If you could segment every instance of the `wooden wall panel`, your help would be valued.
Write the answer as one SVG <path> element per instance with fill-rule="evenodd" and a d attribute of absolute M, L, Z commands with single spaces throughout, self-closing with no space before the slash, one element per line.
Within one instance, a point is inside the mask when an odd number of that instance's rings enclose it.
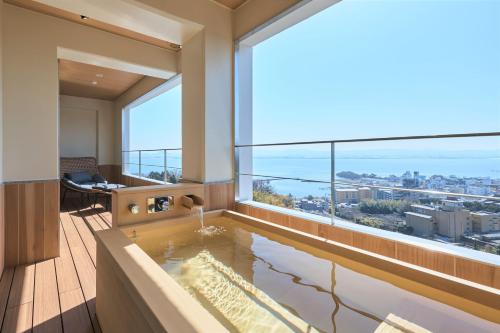
<path fill-rule="evenodd" d="M 117 165 L 98 165 L 99 173 L 108 180 L 108 182 L 113 183 L 120 183 L 121 177 L 121 166 Z"/>
<path fill-rule="evenodd" d="M 4 201 L 4 185 L 0 183 L 0 275 L 1 277 L 4 270 L 5 260 L 5 221 L 4 216 L 5 218 Z M 0 305 L 0 312 L 1 310 L 1 303 Z"/>
<path fill-rule="evenodd" d="M 426 250 L 418 246 L 400 243 L 396 243 L 396 259 L 400 260 L 420 266 L 435 270 L 451 275 L 455 275 L 455 260 L 454 256 L 448 254 L 431 251 Z"/>
<path fill-rule="evenodd" d="M 302 231 L 341 243 L 359 248 L 408 263 L 481 284 L 500 289 L 500 267 L 445 253 L 431 250 L 415 245 L 410 245 L 398 241 L 386 239 L 355 231 L 320 223 L 302 218 L 297 218 L 287 214 L 240 203 L 236 203 L 234 208 L 237 212 Z"/>
<path fill-rule="evenodd" d="M 19 262 L 19 245 L 18 247 L 19 239 L 19 184 L 6 184 L 5 187 L 4 197 L 5 217 L 5 266 L 9 267 L 16 266 Z"/>
<path fill-rule="evenodd" d="M 183 216 L 193 214 L 193 210 L 182 205 L 182 196 L 189 195 L 195 195 L 203 199 L 204 195 L 204 188 L 203 184 L 191 183 L 180 183 L 178 184 L 170 184 L 141 187 L 134 187 L 118 189 L 112 191 L 112 211 L 113 227 L 117 227 L 124 226 L 136 223 L 141 223 L 151 221 L 163 220 L 169 218 Z M 159 212 L 152 214 L 148 213 L 148 207 L 147 202 L 148 198 L 161 197 L 164 196 L 174 196 L 174 206 L 168 210 L 163 212 Z M 128 207 L 132 203 L 136 204 L 140 211 L 136 214 L 131 214 Z"/>
<path fill-rule="evenodd" d="M 119 183 L 129 187 L 147 186 L 152 185 L 159 185 L 160 183 L 139 178 L 125 175 L 121 175 Z"/>
<path fill-rule="evenodd" d="M 44 238 L 43 242 L 44 246 L 44 258 L 50 258 L 59 256 L 59 243 L 60 235 L 59 216 L 60 206 L 59 208 L 60 199 L 59 182 L 49 182 L 44 184 L 44 196 L 45 200 L 44 219 Z"/>
<path fill-rule="evenodd" d="M 44 181 L 13 183 L 5 184 L 5 247 L 6 251 L 5 256 L 6 266 L 13 266 L 21 264 L 29 264 L 59 256 L 59 230 L 58 226 L 59 216 L 59 180 L 54 180 Z"/>
<path fill-rule="evenodd" d="M 235 198 L 234 187 L 234 183 L 232 180 L 231 182 L 215 183 L 209 183 L 205 184 L 205 202 L 204 207 L 206 211 L 221 209 L 234 209 Z"/>

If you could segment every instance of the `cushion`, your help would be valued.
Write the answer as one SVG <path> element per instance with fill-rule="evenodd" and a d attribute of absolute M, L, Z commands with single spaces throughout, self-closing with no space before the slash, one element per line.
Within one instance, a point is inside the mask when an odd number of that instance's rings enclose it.
<path fill-rule="evenodd" d="M 98 174 L 95 174 L 92 178 L 93 181 L 97 183 L 105 183 L 106 181 L 106 179 L 102 176 Z"/>
<path fill-rule="evenodd" d="M 77 184 L 81 184 L 85 183 L 92 182 L 92 177 L 88 171 L 76 171 L 74 172 L 73 172 L 65 174 L 66 178 L 67 178 Z"/>

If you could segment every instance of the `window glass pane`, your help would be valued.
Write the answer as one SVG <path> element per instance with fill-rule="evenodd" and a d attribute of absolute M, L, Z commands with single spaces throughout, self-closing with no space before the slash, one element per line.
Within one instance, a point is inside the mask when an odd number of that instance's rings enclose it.
<path fill-rule="evenodd" d="M 180 84 L 141 104 L 129 109 L 128 133 L 129 137 L 124 139 L 129 141 L 129 151 L 124 152 L 124 171 L 127 173 L 156 180 L 174 183 L 178 182 L 181 176 L 182 154 L 180 148 L 182 144 L 181 122 L 182 116 L 181 96 L 182 88 Z"/>
<path fill-rule="evenodd" d="M 147 149 L 180 148 L 182 143 L 181 128 L 182 130 L 181 118 L 182 114 L 181 101 L 181 84 L 137 106 L 130 109 L 129 134 L 129 150 Z"/>
<path fill-rule="evenodd" d="M 253 143 L 285 142 L 318 140 L 474 132 L 500 131 L 500 1 L 346 1 L 340 2 L 294 26 L 253 47 Z"/>
<path fill-rule="evenodd" d="M 248 52 L 246 40 L 240 46 L 238 90 L 251 85 L 251 103 L 243 105 L 250 91 L 242 91 L 237 119 L 244 119 L 237 127 L 238 144 L 256 144 L 289 143 L 293 144 L 236 148 L 239 200 L 251 200 L 324 216 L 335 214 L 337 223 L 353 227 L 352 223 L 493 253 L 500 254 L 500 134 L 500 57 L 500 1 L 364 1 L 344 0 L 252 47 L 252 53 Z M 490 132 L 481 136 L 410 140 L 376 140 L 345 142 L 339 140 L 482 133 Z M 336 141 L 332 150 L 329 140 Z M 244 127 L 251 120 L 252 128 Z"/>

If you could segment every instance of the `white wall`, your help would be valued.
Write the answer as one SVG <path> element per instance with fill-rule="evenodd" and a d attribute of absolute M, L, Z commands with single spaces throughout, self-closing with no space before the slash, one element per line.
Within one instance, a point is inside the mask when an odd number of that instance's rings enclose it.
<path fill-rule="evenodd" d="M 4 13 L 3 20 L 3 40 L 4 118 L 3 128 L 4 150 L 4 180 L 9 181 L 21 181 L 41 179 L 57 179 L 59 155 L 58 82 L 57 48 L 61 47 L 119 60 L 131 64 L 137 64 L 175 73 L 177 69 L 177 55 L 170 51 L 88 27 L 6 4 L 2 4 Z"/>
<path fill-rule="evenodd" d="M 114 103 L 110 101 L 95 99 L 61 95 L 59 101 L 60 112 L 61 148 L 61 156 L 92 156 L 87 154 L 92 150 L 97 153 L 98 165 L 107 165 L 114 164 L 114 144 L 115 136 Z M 73 132 L 73 136 L 72 140 L 65 140 L 63 132 L 78 123 L 80 124 Z M 79 133 L 82 134 L 82 139 L 77 138 Z"/>

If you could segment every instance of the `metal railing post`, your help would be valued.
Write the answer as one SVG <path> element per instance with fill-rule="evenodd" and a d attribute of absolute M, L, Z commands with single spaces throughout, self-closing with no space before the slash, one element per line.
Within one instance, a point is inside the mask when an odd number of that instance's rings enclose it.
<path fill-rule="evenodd" d="M 336 191 L 335 193 L 335 142 L 331 142 L 331 172 L 331 194 L 330 192 L 331 198 L 331 223 L 332 227 L 334 225 L 335 213 Z"/>
<path fill-rule="evenodd" d="M 165 149 L 163 150 L 164 154 L 164 182 L 167 182 L 168 177 L 167 176 L 167 149 Z"/>
<path fill-rule="evenodd" d="M 142 177 L 142 172 L 141 168 L 142 164 L 142 155 L 141 157 L 142 150 L 139 150 L 139 177 Z"/>

